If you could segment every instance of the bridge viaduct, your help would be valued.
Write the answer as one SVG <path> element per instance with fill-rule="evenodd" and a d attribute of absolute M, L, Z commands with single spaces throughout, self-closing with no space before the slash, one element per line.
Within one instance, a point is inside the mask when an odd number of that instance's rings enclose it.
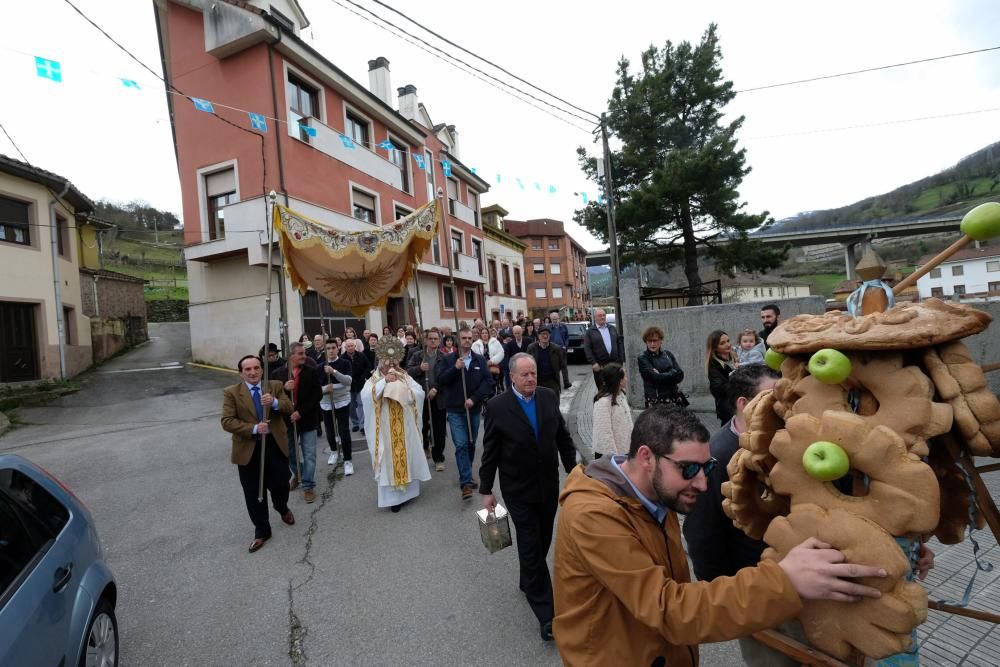
<path fill-rule="evenodd" d="M 838 243 L 843 246 L 847 278 L 857 280 L 856 265 L 858 260 L 857 245 L 867 246 L 873 238 L 901 237 L 946 232 L 957 232 L 965 211 L 939 216 L 905 220 L 877 221 L 819 229 L 790 232 L 783 232 L 779 229 L 761 231 L 750 236 L 768 244 L 788 244 L 798 247 Z M 587 266 L 604 266 L 610 264 L 609 250 L 587 253 Z"/>

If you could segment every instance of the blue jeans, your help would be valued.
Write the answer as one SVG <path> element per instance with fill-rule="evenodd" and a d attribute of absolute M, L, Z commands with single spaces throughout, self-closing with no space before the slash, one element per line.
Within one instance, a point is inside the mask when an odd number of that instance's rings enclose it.
<path fill-rule="evenodd" d="M 352 427 L 364 428 L 364 417 L 362 404 L 360 398 L 360 392 L 351 392 L 350 414 L 351 424 Z"/>
<path fill-rule="evenodd" d="M 307 490 L 315 488 L 315 478 L 317 431 L 315 429 L 306 431 L 299 430 L 298 435 L 303 457 L 301 479 L 303 489 Z M 289 433 L 289 469 L 293 475 L 298 474 L 298 452 L 294 442 L 294 428 Z"/>
<path fill-rule="evenodd" d="M 472 465 L 475 457 L 475 445 L 478 434 L 481 412 L 481 408 L 473 408 L 468 413 L 472 428 L 471 439 L 468 430 L 468 425 L 465 411 L 459 412 L 448 411 L 447 418 L 456 452 L 456 459 L 460 480 L 460 486 L 471 484 L 473 477 Z"/>

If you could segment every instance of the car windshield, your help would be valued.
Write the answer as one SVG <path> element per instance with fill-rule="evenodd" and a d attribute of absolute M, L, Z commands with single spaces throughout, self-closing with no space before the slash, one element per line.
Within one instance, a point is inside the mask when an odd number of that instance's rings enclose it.
<path fill-rule="evenodd" d="M 567 331 L 569 335 L 580 335 L 585 331 L 586 325 L 581 323 L 567 323 Z"/>

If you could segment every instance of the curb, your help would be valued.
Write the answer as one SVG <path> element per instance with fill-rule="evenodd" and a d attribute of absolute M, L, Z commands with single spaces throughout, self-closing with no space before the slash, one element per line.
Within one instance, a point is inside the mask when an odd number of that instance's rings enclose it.
<path fill-rule="evenodd" d="M 213 365 L 193 362 L 186 362 L 186 366 L 190 366 L 234 374 L 240 374 L 235 370 L 230 368 L 226 368 Z"/>

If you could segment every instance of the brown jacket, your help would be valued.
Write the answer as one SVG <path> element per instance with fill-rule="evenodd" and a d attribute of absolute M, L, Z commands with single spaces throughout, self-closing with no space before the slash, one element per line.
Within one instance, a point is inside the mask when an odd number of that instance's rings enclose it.
<path fill-rule="evenodd" d="M 224 402 L 221 423 L 224 430 L 232 434 L 231 462 L 240 465 L 247 465 L 250 461 L 258 439 L 253 433 L 253 428 L 257 423 L 256 412 L 251 393 L 242 379 L 238 384 L 224 388 Z M 288 456 L 287 432 L 283 418 L 277 418 L 273 410 L 269 414 L 269 427 L 276 443 L 284 454 Z M 279 412 L 284 415 L 290 415 L 293 411 L 293 405 L 279 380 L 269 380 L 270 390 L 262 393 L 270 393 L 279 400 Z"/>
<path fill-rule="evenodd" d="M 720 577 L 711 582 L 691 582 L 676 514 L 669 511 L 661 529 L 607 456 L 586 466 L 577 466 L 568 477 L 563 487 L 554 559 L 554 637 L 565 665 L 692 666 L 698 665 L 698 644 L 732 639 L 775 626 L 797 615 L 803 606 L 789 579 L 775 562 L 765 561 L 759 567 L 742 569 L 735 577 Z"/>

